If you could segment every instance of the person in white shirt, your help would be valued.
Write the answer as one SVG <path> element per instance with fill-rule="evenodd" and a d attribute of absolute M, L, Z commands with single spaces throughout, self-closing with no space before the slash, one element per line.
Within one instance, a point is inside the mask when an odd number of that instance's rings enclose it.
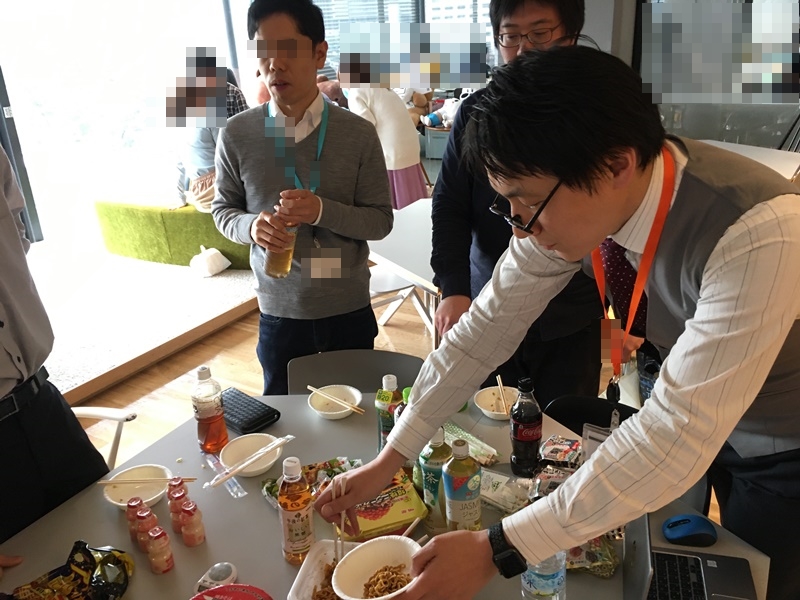
<path fill-rule="evenodd" d="M 400 96 L 387 86 L 381 88 L 374 82 L 370 72 L 373 67 L 358 54 L 350 55 L 342 55 L 340 70 L 341 84 L 348 101 L 348 107 L 351 112 L 365 119 L 374 125 L 381 143 L 392 195 L 392 204 L 394 209 L 401 209 L 422 198 L 428 197 L 428 194 L 420 160 L 420 137 Z"/>
<path fill-rule="evenodd" d="M 345 496 L 334 501 L 324 492 L 315 505 L 325 519 L 375 496 L 406 459 L 416 456 L 440 425 L 459 408 L 491 369 L 511 354 L 534 319 L 608 236 L 627 250 L 627 259 L 647 280 L 647 335 L 665 359 L 651 396 L 638 413 L 625 421 L 576 473 L 550 495 L 483 532 L 456 531 L 434 538 L 414 557 L 412 570 L 420 576 L 398 600 L 470 598 L 499 572 L 507 577 L 564 549 L 570 548 L 676 500 L 708 471 L 721 509 L 722 525 L 770 556 L 769 599 L 800 599 L 800 578 L 794 576 L 800 555 L 800 320 L 800 190 L 767 167 L 700 142 L 666 136 L 655 104 L 637 74 L 616 57 L 585 47 L 568 47 L 524 55 L 497 71 L 464 136 L 465 157 L 473 169 L 486 169 L 492 188 L 510 201 L 514 238 L 487 286 L 426 361 L 415 384 L 408 406 L 376 460 L 347 475 Z M 449 568 L 454 564 L 471 564 L 470 570 Z"/>

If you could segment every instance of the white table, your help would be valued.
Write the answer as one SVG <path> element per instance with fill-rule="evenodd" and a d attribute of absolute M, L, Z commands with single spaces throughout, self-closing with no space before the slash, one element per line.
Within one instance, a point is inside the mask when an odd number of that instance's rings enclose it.
<path fill-rule="evenodd" d="M 240 499 L 233 499 L 223 487 L 202 491 L 202 484 L 215 474 L 203 464 L 197 447 L 195 422 L 191 419 L 117 469 L 147 463 L 163 464 L 179 475 L 198 477 L 198 481 L 189 484 L 190 494 L 202 510 L 207 533 L 207 543 L 195 548 L 187 548 L 173 536 L 175 570 L 163 575 L 151 574 L 145 555 L 131 547 L 123 511 L 104 501 L 101 487 L 92 485 L 0 546 L 0 554 L 18 554 L 25 557 L 23 564 L 5 571 L 0 590 L 9 593 L 17 586 L 28 582 L 64 562 L 74 540 L 83 539 L 91 546 L 109 545 L 132 552 L 137 569 L 125 596 L 125 600 L 178 599 L 191 597 L 191 588 L 208 567 L 219 561 L 233 561 L 239 572 L 239 581 L 264 589 L 276 600 L 285 599 L 299 569 L 283 561 L 280 546 L 280 528 L 276 511 L 260 496 L 260 478 L 238 478 L 249 495 Z M 326 421 L 309 412 L 305 396 L 267 397 L 268 403 L 282 412 L 282 418 L 266 430 L 273 435 L 293 434 L 298 438 L 285 447 L 283 456 L 297 456 L 305 463 L 341 456 L 368 460 L 375 456 L 377 436 L 375 408 L 368 402 L 361 403 L 367 413 L 362 416 L 354 415 L 339 421 Z M 570 600 L 620 600 L 622 592 L 622 575 L 620 567 L 609 581 L 586 574 L 569 572 L 567 586 Z M 452 418 L 462 427 L 493 446 L 507 457 L 510 451 L 507 424 L 487 419 L 471 403 L 469 410 Z M 761 600 L 765 598 L 768 558 L 754 551 L 742 553 L 743 543 L 722 530 L 713 551 L 723 553 L 728 546 L 749 558 Z M 506 580 L 498 576 L 476 597 L 480 600 L 493 600 L 519 597 L 520 578 Z M 331 527 L 316 516 L 316 539 L 331 538 Z M 659 523 L 668 515 L 686 511 L 684 507 L 670 505 L 657 513 L 653 521 Z M 162 524 L 170 524 L 167 502 L 162 500 L 154 508 Z M 545 435 L 568 431 L 545 417 Z M 484 528 L 499 519 L 499 513 L 484 510 Z M 279 460 L 263 477 L 278 477 L 281 469 Z M 508 464 L 491 467 L 508 473 Z"/>
<path fill-rule="evenodd" d="M 434 273 L 430 263 L 432 248 L 432 227 L 431 216 L 432 198 L 421 199 L 402 209 L 394 211 L 394 225 L 389 235 L 382 240 L 369 242 L 370 252 L 370 260 L 391 272 L 411 282 L 423 290 L 425 298 L 422 309 L 427 315 L 425 321 L 434 338 L 434 350 L 439 344 L 440 338 L 433 321 L 440 298 L 439 288 L 433 284 Z"/>

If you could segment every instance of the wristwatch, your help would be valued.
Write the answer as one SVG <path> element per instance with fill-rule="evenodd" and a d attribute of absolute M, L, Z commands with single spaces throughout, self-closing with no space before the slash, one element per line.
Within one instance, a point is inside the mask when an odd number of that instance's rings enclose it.
<path fill-rule="evenodd" d="M 512 546 L 507 541 L 503 532 L 502 522 L 498 522 L 488 529 L 488 535 L 493 553 L 493 561 L 502 576 L 506 578 L 510 578 L 519 575 L 527 570 L 527 563 L 520 553 Z"/>

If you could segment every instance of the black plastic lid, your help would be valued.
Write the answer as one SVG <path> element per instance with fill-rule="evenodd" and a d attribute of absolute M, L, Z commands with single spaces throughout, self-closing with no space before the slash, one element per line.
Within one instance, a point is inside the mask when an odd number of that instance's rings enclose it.
<path fill-rule="evenodd" d="M 517 388 L 521 392 L 533 392 L 533 385 L 531 377 L 523 377 L 518 380 Z"/>

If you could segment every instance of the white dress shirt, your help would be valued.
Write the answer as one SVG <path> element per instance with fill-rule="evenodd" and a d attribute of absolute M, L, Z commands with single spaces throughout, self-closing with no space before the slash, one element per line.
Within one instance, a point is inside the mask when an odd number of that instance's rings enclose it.
<path fill-rule="evenodd" d="M 533 564 L 559 551 L 573 547 L 672 501 L 691 487 L 704 473 L 761 388 L 792 325 L 800 315 L 800 203 L 797 196 L 785 194 L 751 208 L 727 230 L 711 254 L 703 272 L 697 308 L 664 363 L 650 398 L 638 414 L 626 420 L 577 472 L 548 497 L 503 520 L 506 538 Z M 407 409 L 389 437 L 389 444 L 408 458 L 417 455 L 436 429 L 468 399 L 493 368 L 508 358 L 518 346 L 529 326 L 580 267 L 538 247 L 532 238 L 514 238 L 488 284 L 462 319 L 445 335 L 441 347 L 429 356 L 418 378 Z M 647 193 L 634 215 L 612 237 L 627 249 L 634 265 L 638 266 L 655 214 L 662 187 L 663 160 L 658 156 Z M 687 159 L 676 153 L 676 182 L 680 180 Z"/>
<path fill-rule="evenodd" d="M 306 110 L 301 120 L 294 125 L 294 134 L 295 144 L 299 143 L 311 134 L 321 123 L 325 101 L 322 94 L 318 92 L 315 98 Z M 280 109 L 274 98 L 271 98 L 268 104 L 268 111 L 270 116 L 275 117 L 280 116 L 286 119 L 288 118 Z M 322 217 L 323 209 L 323 201 L 317 196 L 319 203 L 319 213 L 317 219 L 310 225 L 314 226 L 318 224 Z"/>
<path fill-rule="evenodd" d="M 24 206 L 24 200 L 7 156 L 0 146 L 0 229 L 0 398 L 6 396 L 18 384 L 35 374 L 42 365 L 52 349 L 54 338 L 50 323 L 27 266 L 26 253 L 31 244 L 26 238 L 21 216 Z"/>

